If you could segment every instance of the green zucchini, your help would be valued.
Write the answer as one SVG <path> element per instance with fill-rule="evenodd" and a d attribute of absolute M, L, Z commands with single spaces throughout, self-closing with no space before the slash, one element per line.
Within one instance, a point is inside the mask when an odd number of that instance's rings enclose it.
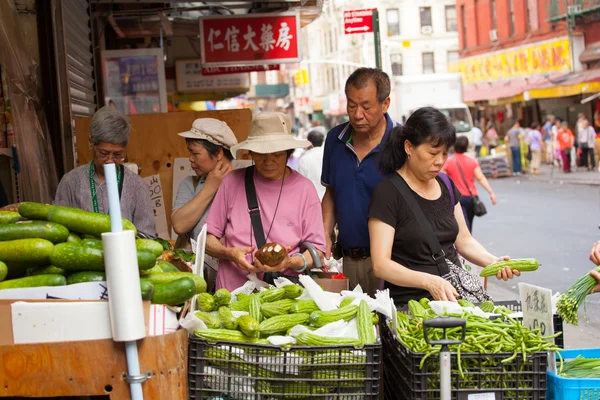
<path fill-rule="evenodd" d="M 32 202 L 24 202 L 19 205 L 19 214 L 27 219 L 34 220 L 48 220 L 48 214 L 51 208 L 57 207 L 59 206 L 53 206 L 48 204 L 44 204 Z"/>
<path fill-rule="evenodd" d="M 144 277 L 155 285 L 168 283 L 182 278 L 183 277 L 187 277 L 191 279 L 195 282 L 196 288 L 196 294 L 198 294 L 206 292 L 207 285 L 205 280 L 199 276 L 189 272 L 164 272 L 166 273 L 151 274 Z"/>
<path fill-rule="evenodd" d="M 52 274 L 56 274 L 65 276 L 69 273 L 65 270 L 52 265 L 48 265 L 50 266 L 30 268 L 26 272 L 26 276 L 32 276 Z"/>
<path fill-rule="evenodd" d="M 95 238 L 85 238 L 84 240 L 83 238 L 79 244 L 85 247 L 90 247 L 99 249 L 103 250 L 103 243 L 101 239 Z"/>
<path fill-rule="evenodd" d="M 66 279 L 63 275 L 49 274 L 47 275 L 42 275 L 19 278 L 10 280 L 6 280 L 0 283 L 0 290 L 8 289 L 21 288 L 35 287 L 58 286 L 62 286 L 66 285 Z"/>
<path fill-rule="evenodd" d="M 158 259 L 156 265 L 159 266 L 163 273 L 164 272 L 179 272 L 179 270 L 172 264 L 166 261 Z"/>
<path fill-rule="evenodd" d="M 158 264 L 155 265 L 155 266 L 147 270 L 140 270 L 140 276 L 146 276 L 152 274 L 159 274 L 164 272 Z"/>
<path fill-rule="evenodd" d="M 184 277 L 167 283 L 155 284 L 155 292 L 152 298 L 152 304 L 163 304 L 175 306 L 184 303 L 193 297 L 196 291 L 196 284 L 190 277 Z"/>
<path fill-rule="evenodd" d="M 149 281 L 147 279 L 141 278 L 140 279 L 140 286 L 141 290 L 142 300 L 151 300 L 154 295 L 155 290 L 155 286 Z"/>
<path fill-rule="evenodd" d="M 70 231 L 86 234 L 98 237 L 103 233 L 111 231 L 110 215 L 106 214 L 101 214 L 73 208 L 59 207 L 52 207 L 48 213 L 48 220 L 54 222 L 64 225 Z M 137 236 L 137 231 L 134 225 L 125 219 L 123 219 L 123 230 L 133 230 Z"/>
<path fill-rule="evenodd" d="M 0 211 L 0 224 L 12 224 L 23 219 L 21 215 L 17 212 L 11 211 Z"/>
<path fill-rule="evenodd" d="M 8 270 L 7 266 L 4 262 L 0 261 L 0 282 L 4 280 L 8 274 Z"/>
<path fill-rule="evenodd" d="M 0 224 L 0 241 L 5 241 L 32 238 L 39 238 L 48 240 L 54 243 L 59 243 L 67 240 L 69 232 L 65 227 L 59 224 L 46 221 L 22 221 L 12 224 Z"/>
<path fill-rule="evenodd" d="M 104 271 L 104 263 L 103 250 L 98 248 L 82 246 L 76 243 L 61 243 L 56 245 L 50 257 L 50 262 L 54 265 L 60 268 L 71 271 Z M 156 259 L 152 253 L 144 250 L 137 251 L 138 264 L 139 270 L 144 270 L 152 268 L 156 264 Z"/>
<path fill-rule="evenodd" d="M 68 236 L 66 241 L 68 242 L 75 243 L 80 243 L 82 239 L 81 238 L 79 235 L 73 232 L 70 232 Z"/>
<path fill-rule="evenodd" d="M 15 268 L 17 273 L 20 271 L 24 272 L 29 267 L 38 266 L 42 266 L 50 264 L 50 256 L 55 248 L 53 243 L 45 239 L 33 239 L 20 239 L 0 242 L 0 260 L 6 263 L 10 272 Z"/>
<path fill-rule="evenodd" d="M 139 250 L 146 250 L 150 251 L 157 257 L 161 256 L 163 252 L 163 246 L 159 243 L 151 239 L 137 239 L 136 242 L 136 248 Z"/>
<path fill-rule="evenodd" d="M 93 282 L 106 281 L 106 276 L 104 272 L 96 271 L 81 271 L 70 274 L 67 278 L 67 285 L 77 284 L 80 283 Z"/>

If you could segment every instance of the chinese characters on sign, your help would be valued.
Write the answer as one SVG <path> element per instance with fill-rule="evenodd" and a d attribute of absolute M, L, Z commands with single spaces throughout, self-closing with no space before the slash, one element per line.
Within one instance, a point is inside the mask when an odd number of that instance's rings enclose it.
<path fill-rule="evenodd" d="M 202 72 L 204 69 L 200 60 L 176 60 L 176 84 L 178 92 L 203 92 L 219 90 L 229 90 L 233 89 L 238 90 L 248 90 L 250 86 L 250 82 L 248 73 L 240 73 L 221 75 L 214 75 L 204 76 Z"/>
<path fill-rule="evenodd" d="M 546 73 L 569 71 L 571 66 L 571 58 L 568 38 L 514 50 L 502 51 L 488 55 L 469 58 L 449 64 L 449 72 L 461 72 L 464 83 L 469 83 Z"/>
<path fill-rule="evenodd" d="M 253 15 L 230 17 L 206 17 L 200 19 L 202 63 L 204 67 L 221 65 L 260 64 L 287 62 L 297 62 L 299 58 L 299 14 L 270 14 L 268 15 Z"/>
<path fill-rule="evenodd" d="M 519 288 L 523 313 L 523 325 L 531 329 L 535 329 L 539 328 L 542 336 L 550 336 L 554 334 L 553 321 L 552 298 L 552 293 L 550 289 L 540 287 L 524 283 L 519 283 Z"/>
<path fill-rule="evenodd" d="M 143 178 L 144 182 L 148 185 L 149 195 L 152 205 L 154 214 L 157 233 L 159 237 L 166 238 L 170 237 L 167 224 L 166 214 L 162 190 L 161 180 L 159 175 L 155 175 Z"/>
<path fill-rule="evenodd" d="M 280 64 L 269 64 L 267 65 L 261 65 L 251 66 L 213 67 L 202 68 L 201 72 L 202 76 L 222 75 L 243 73 L 254 72 L 275 71 L 280 69 Z M 198 59 L 197 62 L 201 62 Z"/>
<path fill-rule="evenodd" d="M 372 16 L 375 9 L 362 9 L 358 10 L 352 10 L 344 11 L 343 15 L 344 23 L 344 32 L 346 35 L 353 34 L 358 34 L 362 33 L 373 32 L 373 20 Z"/>

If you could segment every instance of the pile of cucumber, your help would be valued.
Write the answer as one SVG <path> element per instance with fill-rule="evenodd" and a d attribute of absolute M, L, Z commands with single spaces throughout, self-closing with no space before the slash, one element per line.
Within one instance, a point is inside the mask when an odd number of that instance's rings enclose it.
<path fill-rule="evenodd" d="M 28 202 L 20 204 L 18 212 L 0 211 L 0 290 L 17 288 L 57 286 L 105 280 L 103 243 L 99 235 L 110 230 L 110 215 L 95 213 L 73 208 Z M 156 304 L 179 305 L 190 299 L 196 294 L 206 292 L 206 284 L 203 279 L 191 273 L 180 272 L 175 266 L 157 258 L 163 253 L 162 243 L 148 239 L 136 239 L 137 257 L 140 276 L 142 298 Z M 135 226 L 129 221 L 123 218 L 123 229 L 136 231 Z"/>

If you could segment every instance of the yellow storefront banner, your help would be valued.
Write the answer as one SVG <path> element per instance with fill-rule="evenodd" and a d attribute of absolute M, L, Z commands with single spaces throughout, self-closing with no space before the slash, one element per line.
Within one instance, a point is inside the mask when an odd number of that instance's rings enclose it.
<path fill-rule="evenodd" d="M 546 73 L 569 72 L 571 67 L 571 58 L 569 41 L 567 38 L 512 50 L 498 52 L 493 54 L 468 58 L 449 65 L 449 72 L 462 73 L 463 83 L 470 83 L 518 77 Z"/>

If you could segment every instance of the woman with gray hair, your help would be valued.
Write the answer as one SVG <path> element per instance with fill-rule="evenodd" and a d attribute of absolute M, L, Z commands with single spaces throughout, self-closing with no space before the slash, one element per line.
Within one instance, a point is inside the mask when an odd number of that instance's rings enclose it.
<path fill-rule="evenodd" d="M 89 144 L 93 152 L 93 160 L 89 163 L 78 167 L 64 175 L 58 186 L 54 204 L 58 205 L 78 208 L 99 213 L 108 213 L 108 202 L 103 165 L 113 163 L 117 165 L 117 176 L 121 205 L 122 216 L 132 222 L 142 236 L 154 238 L 156 233 L 153 209 L 148 192 L 148 187 L 138 175 L 121 165 L 125 159 L 130 130 L 129 122 L 120 113 L 109 106 L 105 106 L 97 111 L 94 115 L 90 127 Z"/>

